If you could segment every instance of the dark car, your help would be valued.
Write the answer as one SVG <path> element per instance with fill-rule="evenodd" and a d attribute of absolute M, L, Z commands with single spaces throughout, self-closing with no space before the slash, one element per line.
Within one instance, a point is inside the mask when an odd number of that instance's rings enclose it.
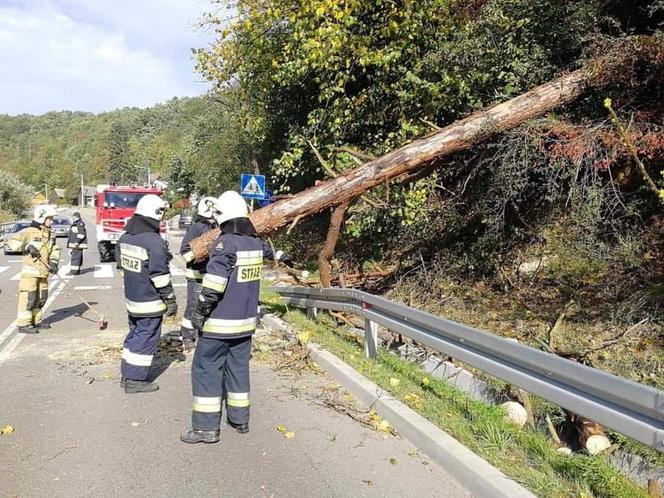
<path fill-rule="evenodd" d="M 180 229 L 185 229 L 192 225 L 193 223 L 193 215 L 189 214 L 182 214 L 179 219 L 179 223 L 178 224 Z"/>
<path fill-rule="evenodd" d="M 13 251 L 9 250 L 6 244 L 6 241 L 20 231 L 27 228 L 31 225 L 31 221 L 27 220 L 22 220 L 17 222 L 7 231 L 2 234 L 3 251 L 5 255 L 13 254 Z"/>
<path fill-rule="evenodd" d="M 67 237 L 71 226 L 71 219 L 67 216 L 55 216 L 53 220 L 52 231 L 55 237 Z"/>

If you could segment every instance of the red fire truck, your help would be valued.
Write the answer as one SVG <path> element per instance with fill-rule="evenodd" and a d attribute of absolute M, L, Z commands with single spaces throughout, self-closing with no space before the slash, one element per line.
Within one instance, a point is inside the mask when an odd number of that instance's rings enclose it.
<path fill-rule="evenodd" d="M 96 232 L 100 257 L 101 262 L 113 261 L 115 245 L 123 233 L 127 222 L 133 215 L 140 198 L 147 194 L 162 196 L 162 190 L 150 187 L 103 185 L 98 185 L 96 196 Z M 166 238 L 166 225 L 162 222 L 161 235 Z"/>

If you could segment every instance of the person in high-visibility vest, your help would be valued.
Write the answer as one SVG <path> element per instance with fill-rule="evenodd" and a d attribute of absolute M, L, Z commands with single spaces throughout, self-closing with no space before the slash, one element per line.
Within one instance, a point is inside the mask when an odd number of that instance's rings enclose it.
<path fill-rule="evenodd" d="M 19 290 L 17 324 L 19 333 L 32 334 L 39 333 L 39 329 L 49 329 L 50 325 L 42 321 L 42 310 L 48 298 L 48 275 L 57 273 L 60 256 L 60 251 L 51 228 L 56 211 L 53 207 L 46 205 L 36 206 L 31 226 L 19 232 L 7 241 L 7 246 L 11 251 L 23 253 L 21 275 L 19 283 Z"/>

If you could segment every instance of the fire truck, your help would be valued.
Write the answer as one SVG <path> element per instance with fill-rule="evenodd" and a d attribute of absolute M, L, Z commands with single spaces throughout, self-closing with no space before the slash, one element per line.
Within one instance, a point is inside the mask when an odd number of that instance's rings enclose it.
<path fill-rule="evenodd" d="M 127 221 L 133 216 L 138 202 L 146 194 L 164 195 L 160 189 L 149 187 L 102 185 L 98 185 L 96 195 L 96 232 L 100 257 L 101 262 L 108 262 L 113 260 L 115 247 L 119 238 L 124 232 Z M 166 225 L 162 221 L 161 228 L 162 237 L 166 238 Z"/>

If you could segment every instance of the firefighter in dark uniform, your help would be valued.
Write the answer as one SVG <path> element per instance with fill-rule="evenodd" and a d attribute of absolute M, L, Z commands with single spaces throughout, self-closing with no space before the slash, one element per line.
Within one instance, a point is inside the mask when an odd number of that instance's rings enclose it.
<path fill-rule="evenodd" d="M 181 243 L 180 252 L 186 263 L 185 275 L 187 282 L 187 303 L 181 325 L 181 337 L 184 351 L 188 352 L 193 349 L 198 335 L 191 322 L 191 314 L 196 305 L 200 292 L 203 277 L 206 272 L 207 260 L 201 261 L 196 261 L 190 246 L 192 240 L 203 235 L 216 227 L 215 216 L 217 199 L 213 197 L 204 197 L 198 204 L 197 219 L 188 229 Z"/>
<path fill-rule="evenodd" d="M 217 206 L 219 213 L 217 217 L 221 233 L 214 243 L 197 306 L 192 314 L 192 323 L 195 329 L 202 331 L 195 350 L 192 366 L 192 382 L 193 398 L 192 428 L 181 435 L 181 440 L 186 443 L 217 443 L 219 439 L 223 397 L 226 401 L 227 418 L 230 425 L 243 434 L 249 432 L 250 388 L 249 362 L 251 351 L 251 338 L 257 323 L 259 292 L 263 258 L 274 259 L 270 247 L 260 239 L 248 217 L 247 203 L 236 192 L 228 191 L 220 196 Z M 283 256 L 282 261 L 290 263 L 289 259 Z"/>
<path fill-rule="evenodd" d="M 177 314 L 177 305 L 169 268 L 170 256 L 167 243 L 160 235 L 160 223 L 166 208 L 165 201 L 156 195 L 149 194 L 142 197 L 137 204 L 135 214 L 126 225 L 126 233 L 121 236 L 116 247 L 116 260 L 124 275 L 124 291 L 129 323 L 129 332 L 125 339 L 121 364 L 121 385 L 128 394 L 152 392 L 159 389 L 158 385 L 147 380 L 154 355 L 157 349 L 161 331 L 163 317 Z"/>
<path fill-rule="evenodd" d="M 86 227 L 79 212 L 75 212 L 73 215 L 74 220 L 70 228 L 68 238 L 68 247 L 71 251 L 70 268 L 70 275 L 80 275 L 83 263 L 83 251 L 88 248 Z"/>

